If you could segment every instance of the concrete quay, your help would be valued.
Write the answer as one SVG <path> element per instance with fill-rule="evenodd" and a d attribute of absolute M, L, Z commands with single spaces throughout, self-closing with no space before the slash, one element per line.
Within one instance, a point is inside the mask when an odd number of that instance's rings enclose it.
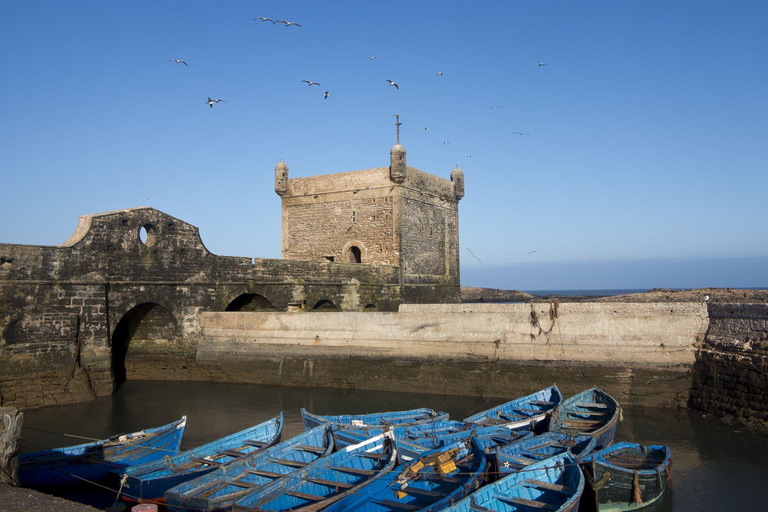
<path fill-rule="evenodd" d="M 566 395 L 595 384 L 614 394 L 621 403 L 655 406 L 685 405 L 690 387 L 690 371 L 695 360 L 696 344 L 703 340 L 708 327 L 707 305 L 701 303 L 536 303 L 528 304 L 404 304 L 397 313 L 363 312 L 297 313 L 260 312 L 200 313 L 201 337 L 197 344 L 196 364 L 219 372 L 223 380 L 266 384 L 345 387 L 365 389 L 510 397 L 557 383 Z"/>

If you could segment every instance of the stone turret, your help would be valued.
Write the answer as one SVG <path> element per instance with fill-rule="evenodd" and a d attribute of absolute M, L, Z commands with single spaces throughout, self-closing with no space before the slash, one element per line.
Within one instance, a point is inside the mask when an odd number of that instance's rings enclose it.
<path fill-rule="evenodd" d="M 275 191 L 278 195 L 283 196 L 287 191 L 288 175 L 289 171 L 287 166 L 281 158 L 275 169 Z"/>
<path fill-rule="evenodd" d="M 391 181 L 398 184 L 402 184 L 406 178 L 406 152 L 403 146 L 399 142 L 391 149 L 390 156 L 391 157 L 389 171 Z"/>
<path fill-rule="evenodd" d="M 457 201 L 462 199 L 465 195 L 464 184 L 464 174 L 462 170 L 457 165 L 451 174 L 451 181 L 453 182 L 454 194 Z"/>

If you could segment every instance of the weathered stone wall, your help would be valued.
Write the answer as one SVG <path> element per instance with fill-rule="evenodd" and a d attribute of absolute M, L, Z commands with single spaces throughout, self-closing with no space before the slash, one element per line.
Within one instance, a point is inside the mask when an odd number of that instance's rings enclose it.
<path fill-rule="evenodd" d="M 403 181 L 392 182 L 388 167 L 320 176 L 288 179 L 281 167 L 279 181 L 287 179 L 287 184 L 277 192 L 282 198 L 282 239 L 283 259 L 322 261 L 331 258 L 335 261 L 350 261 L 349 249 L 353 246 L 361 249 L 361 262 L 382 263 L 400 267 L 404 302 L 431 303 L 460 302 L 458 199 L 452 182 L 410 167 L 405 166 Z"/>
<path fill-rule="evenodd" d="M 352 244 L 361 249 L 363 263 L 398 265 L 398 258 L 394 251 L 394 229 L 395 221 L 393 213 L 394 196 L 386 168 L 329 175 L 290 179 L 286 192 L 282 197 L 282 255 L 284 259 L 315 261 L 324 261 L 330 257 L 337 262 L 349 262 L 348 249 Z"/>
<path fill-rule="evenodd" d="M 595 384 L 614 390 L 625 402 L 658 405 L 685 403 L 690 385 L 689 371 L 694 360 L 694 344 L 702 339 L 708 325 L 705 305 L 694 303 L 680 304 L 570 303 L 558 305 L 542 304 L 402 305 L 399 313 L 334 313 L 301 315 L 285 313 L 205 313 L 201 315 L 202 337 L 197 348 L 197 363 L 224 373 L 232 381 L 319 386 L 344 386 L 371 389 L 510 396 L 513 391 L 555 381 L 572 390 Z"/>
<path fill-rule="evenodd" d="M 12 407 L 0 407 L 0 483 L 18 485 L 18 452 L 17 443 L 21 436 L 24 414 Z"/>
<path fill-rule="evenodd" d="M 73 402 L 110 394 L 114 390 L 116 363 L 128 378 L 217 378 L 194 366 L 201 311 L 222 311 L 246 299 L 269 305 L 273 310 L 309 310 L 321 303 L 343 310 L 362 310 L 366 307 L 393 312 L 403 300 L 398 267 L 386 266 L 224 257 L 211 254 L 201 242 L 197 228 L 151 208 L 136 208 L 81 217 L 74 235 L 61 246 L 0 245 L 0 403 L 26 407 Z"/>
<path fill-rule="evenodd" d="M 692 407 L 741 424 L 757 424 L 764 429 L 768 428 L 768 304 L 709 304 L 710 326 L 704 341 L 696 352 L 690 403 Z"/>

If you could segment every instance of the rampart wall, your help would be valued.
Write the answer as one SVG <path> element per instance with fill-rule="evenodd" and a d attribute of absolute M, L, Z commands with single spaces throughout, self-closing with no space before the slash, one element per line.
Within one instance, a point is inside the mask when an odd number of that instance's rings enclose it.
<path fill-rule="evenodd" d="M 507 397 L 557 382 L 566 393 L 596 384 L 612 392 L 624 403 L 651 405 L 684 404 L 687 399 L 696 343 L 702 340 L 708 325 L 706 305 L 698 303 L 654 304 L 602 303 L 527 304 L 401 305 L 399 313 L 311 313 L 302 315 L 286 313 L 201 313 L 202 335 L 197 347 L 197 364 L 215 368 L 231 381 L 316 386 L 343 386 L 368 389 L 459 394 Z"/>
<path fill-rule="evenodd" d="M 768 430 L 768 304 L 713 304 L 709 306 L 710 325 L 704 342 L 696 353 L 690 403 L 692 407 L 734 423 L 745 425 L 759 423 L 761 428 Z"/>

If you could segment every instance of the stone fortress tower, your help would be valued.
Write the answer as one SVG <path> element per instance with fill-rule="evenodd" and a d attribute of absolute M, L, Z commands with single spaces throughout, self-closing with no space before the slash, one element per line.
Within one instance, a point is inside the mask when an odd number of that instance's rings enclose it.
<path fill-rule="evenodd" d="M 458 165 L 452 172 L 450 181 L 408 166 L 406 162 L 406 149 L 398 143 L 390 151 L 390 166 L 356 171 L 290 179 L 287 165 L 281 160 L 275 169 L 275 190 L 282 200 L 282 259 L 387 265 L 398 267 L 404 302 L 421 302 L 431 293 L 427 289 L 442 285 L 458 294 L 460 282 L 459 259 L 458 202 L 464 195 L 464 176 Z"/>

